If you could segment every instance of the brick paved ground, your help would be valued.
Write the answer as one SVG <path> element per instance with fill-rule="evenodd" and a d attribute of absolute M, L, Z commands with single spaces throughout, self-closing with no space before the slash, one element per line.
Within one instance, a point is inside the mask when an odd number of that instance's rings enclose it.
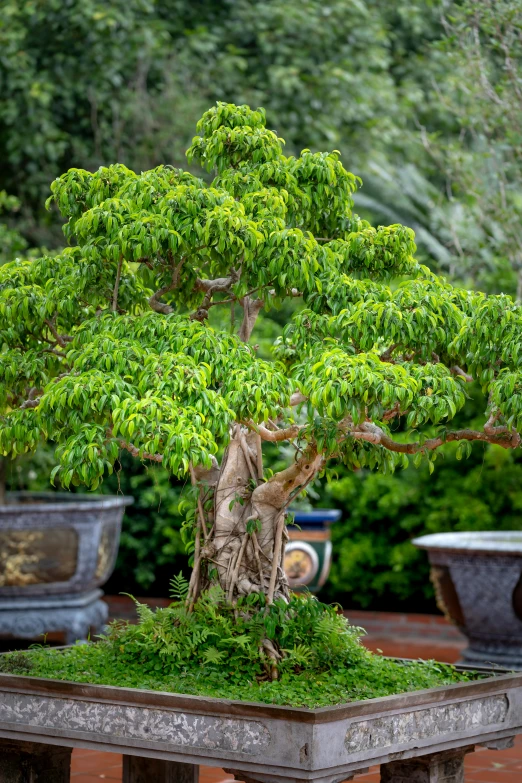
<path fill-rule="evenodd" d="M 365 628 L 367 632 L 364 642 L 370 649 L 394 656 L 410 658 L 434 658 L 442 661 L 456 662 L 465 643 L 461 634 L 442 617 L 375 612 L 347 611 L 347 615 L 352 623 Z M 493 751 L 480 748 L 466 757 L 466 783 L 522 783 L 522 736 L 516 739 L 515 746 L 510 750 Z M 103 780 L 121 783 L 122 763 L 120 755 L 78 749 L 73 752 L 72 783 L 98 783 Z M 119 597 L 108 597 L 111 615 L 133 619 L 133 609 L 129 599 Z M 200 767 L 200 783 L 224 783 L 233 779 L 220 768 Z M 366 774 L 356 778 L 357 783 L 379 783 L 379 768 L 373 768 Z M 158 599 L 153 605 L 163 605 L 169 602 Z"/>
<path fill-rule="evenodd" d="M 465 783 L 522 783 L 522 737 L 518 737 L 512 750 L 492 751 L 480 748 L 466 757 L 465 767 L 466 771 Z M 121 756 L 117 754 L 85 750 L 74 750 L 73 755 L 73 764 L 72 783 L 99 783 L 103 780 L 121 783 L 122 767 Z M 220 768 L 200 767 L 200 783 L 224 783 L 233 779 Z M 374 768 L 366 774 L 356 778 L 354 783 L 379 783 L 379 768 Z"/>

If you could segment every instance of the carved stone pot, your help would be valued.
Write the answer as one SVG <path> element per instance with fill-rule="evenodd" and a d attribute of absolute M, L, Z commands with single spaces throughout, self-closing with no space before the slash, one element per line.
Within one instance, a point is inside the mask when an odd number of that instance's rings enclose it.
<path fill-rule="evenodd" d="M 413 544 L 428 551 L 431 567 L 431 578 L 435 587 L 438 606 L 469 640 L 469 645 L 463 653 L 463 660 L 472 663 L 476 662 L 496 664 L 511 669 L 522 669 L 522 532 L 458 532 L 427 535 L 413 540 Z"/>
<path fill-rule="evenodd" d="M 123 783 L 198 783 L 198 765 L 223 768 L 231 778 L 248 783 L 337 783 L 355 778 L 372 766 L 381 764 L 381 783 L 464 783 L 464 758 L 476 745 L 499 749 L 511 747 L 514 735 L 522 732 L 522 674 L 511 674 L 391 696 L 314 709 L 193 696 L 131 688 L 48 680 L 36 677 L 0 674 L 0 782 L 5 783 L 40 782 L 70 783 L 70 748 L 81 747 L 123 754 Z"/>
<path fill-rule="evenodd" d="M 0 634 L 22 638 L 34 638 L 49 632 L 64 631 L 67 643 L 87 638 L 90 629 L 99 630 L 107 620 L 108 608 L 100 599 L 103 593 L 99 588 L 105 583 L 113 571 L 117 553 L 124 507 L 132 502 L 132 498 L 48 492 L 44 493 L 8 493 L 6 505 L 0 507 Z"/>

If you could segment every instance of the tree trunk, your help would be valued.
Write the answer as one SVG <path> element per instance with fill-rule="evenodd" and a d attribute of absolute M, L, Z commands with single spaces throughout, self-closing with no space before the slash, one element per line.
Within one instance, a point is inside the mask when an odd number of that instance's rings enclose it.
<path fill-rule="evenodd" d="M 289 589 L 283 566 L 286 539 L 285 512 L 290 501 L 316 475 L 322 464 L 321 458 L 315 453 L 305 455 L 290 467 L 265 482 L 262 475 L 262 459 L 258 435 L 236 425 L 214 485 L 213 513 L 204 512 L 202 503 L 198 503 L 198 522 L 194 568 L 191 583 L 190 601 L 194 601 L 200 591 L 214 584 L 219 584 L 230 601 L 253 592 L 264 593 L 269 603 L 278 598 L 289 599 Z"/>
<path fill-rule="evenodd" d="M 285 515 L 288 505 L 321 469 L 324 459 L 314 451 L 305 452 L 291 467 L 264 481 L 261 440 L 257 433 L 236 423 L 231 434 L 231 439 L 220 466 L 215 465 L 207 472 L 196 467 L 191 471 L 193 484 L 199 487 L 194 562 L 189 588 L 188 603 L 191 608 L 201 591 L 213 585 L 219 584 L 231 602 L 251 593 L 264 593 L 269 604 L 278 598 L 289 599 L 289 589 L 283 565 L 285 544 L 288 537 L 285 525 Z M 243 342 L 249 340 L 263 302 L 247 296 L 240 300 L 244 314 L 239 336 Z M 209 498 L 213 494 L 213 512 L 208 512 Z M 274 658 L 274 650 L 267 649 L 269 656 Z"/>

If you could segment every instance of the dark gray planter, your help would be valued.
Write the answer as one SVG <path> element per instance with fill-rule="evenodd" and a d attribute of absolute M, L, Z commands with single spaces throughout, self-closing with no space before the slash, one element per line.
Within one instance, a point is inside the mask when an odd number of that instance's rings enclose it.
<path fill-rule="evenodd" d="M 0 781 L 26 781 L 29 777 L 8 777 L 23 767 L 37 779 L 69 783 L 67 748 L 82 747 L 124 754 L 123 783 L 174 783 L 197 783 L 197 765 L 219 766 L 246 783 L 338 783 L 349 779 L 376 764 L 380 764 L 382 783 L 463 783 L 463 758 L 476 744 L 499 749 L 511 746 L 513 736 L 522 732 L 522 675 L 496 676 L 483 680 L 313 710 L 60 681 L 0 674 Z"/>
<path fill-rule="evenodd" d="M 439 607 L 469 640 L 469 645 L 463 653 L 463 660 L 472 663 L 476 662 L 497 664 L 507 668 L 522 669 L 522 532 L 503 532 L 459 532 L 428 535 L 413 540 L 413 544 L 428 551 L 431 567 L 431 578 L 434 584 Z"/>
<path fill-rule="evenodd" d="M 7 505 L 0 507 L 0 634 L 24 638 L 33 638 L 52 631 L 65 631 L 68 642 L 86 638 L 90 628 L 100 628 L 106 622 L 108 609 L 100 599 L 103 592 L 99 589 L 113 571 L 118 549 L 124 507 L 132 502 L 132 498 L 48 492 L 44 493 L 9 493 Z"/>

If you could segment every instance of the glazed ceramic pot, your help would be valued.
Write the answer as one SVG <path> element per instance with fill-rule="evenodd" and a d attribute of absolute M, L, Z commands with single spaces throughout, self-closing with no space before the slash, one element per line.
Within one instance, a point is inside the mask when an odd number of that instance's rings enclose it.
<path fill-rule="evenodd" d="M 294 516 L 294 524 L 288 525 L 287 529 L 290 540 L 286 544 L 284 564 L 285 571 L 291 588 L 296 591 L 306 589 L 311 592 L 317 592 L 324 584 L 328 577 L 331 565 L 332 548 L 330 526 L 341 517 L 341 510 L 317 509 L 310 512 L 291 511 Z"/>

